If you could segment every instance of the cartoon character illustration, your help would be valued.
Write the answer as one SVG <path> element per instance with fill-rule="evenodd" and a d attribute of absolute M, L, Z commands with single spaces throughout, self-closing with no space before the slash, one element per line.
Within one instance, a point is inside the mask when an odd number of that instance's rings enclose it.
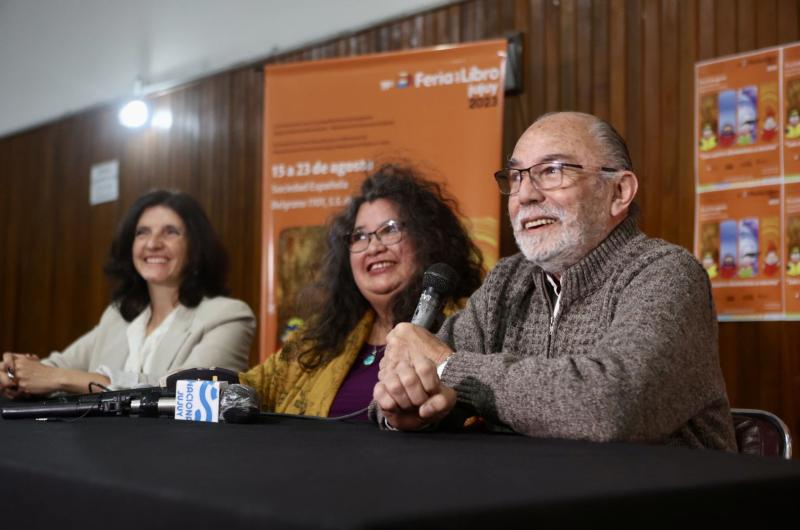
<path fill-rule="evenodd" d="M 758 88 L 755 86 L 745 86 L 738 90 L 736 104 L 736 112 L 738 128 L 737 133 L 737 144 L 743 146 L 755 143 L 757 136 L 758 113 L 757 112 Z"/>
<path fill-rule="evenodd" d="M 763 124 L 762 135 L 762 140 L 767 142 L 771 141 L 776 138 L 778 125 L 773 113 L 771 111 L 765 119 Z"/>
<path fill-rule="evenodd" d="M 787 274 L 790 276 L 800 276 L 800 246 L 793 246 L 790 252 L 789 258 L 789 262 L 787 266 Z"/>
<path fill-rule="evenodd" d="M 739 127 L 737 141 L 736 140 L 737 145 L 749 145 L 753 143 L 754 121 L 749 120 L 742 123 Z"/>
<path fill-rule="evenodd" d="M 724 124 L 720 133 L 720 137 L 719 142 L 721 147 L 731 147 L 734 143 L 736 139 L 736 135 L 732 124 L 728 123 Z"/>
<path fill-rule="evenodd" d="M 774 276 L 778 272 L 780 259 L 778 255 L 776 245 L 771 241 L 768 246 L 767 252 L 764 258 L 764 264 L 763 271 L 765 275 L 770 276 Z"/>
<path fill-rule="evenodd" d="M 754 265 L 756 257 L 752 254 L 749 253 L 742 256 L 740 260 L 738 274 L 739 278 L 748 278 L 752 277 L 756 274 Z"/>
<path fill-rule="evenodd" d="M 759 229 L 759 219 L 755 218 L 747 218 L 739 220 L 738 227 L 738 276 L 741 278 L 750 278 L 758 275 L 759 241 L 758 237 Z"/>
<path fill-rule="evenodd" d="M 700 143 L 700 150 L 704 152 L 712 150 L 717 147 L 717 139 L 712 127 L 710 123 L 704 123 L 702 131 L 702 137 Z"/>
<path fill-rule="evenodd" d="M 718 268 L 716 263 L 711 252 L 706 252 L 703 257 L 702 264 L 708 275 L 710 279 L 716 278 L 719 274 Z"/>
<path fill-rule="evenodd" d="M 800 112 L 797 108 L 793 108 L 789 111 L 788 118 L 788 122 L 786 128 L 786 138 L 792 139 L 800 137 Z"/>
<path fill-rule="evenodd" d="M 730 254 L 726 254 L 722 260 L 722 264 L 720 268 L 720 273 L 722 277 L 727 279 L 732 278 L 736 275 L 736 265 L 734 257 Z"/>

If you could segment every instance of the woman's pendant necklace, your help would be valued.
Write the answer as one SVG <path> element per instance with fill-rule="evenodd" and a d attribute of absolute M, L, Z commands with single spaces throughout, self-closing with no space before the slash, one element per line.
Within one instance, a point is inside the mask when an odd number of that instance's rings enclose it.
<path fill-rule="evenodd" d="M 376 357 L 379 347 L 377 346 L 373 346 L 373 348 L 371 352 L 363 359 L 362 364 L 366 366 L 368 366 L 372 365 L 375 361 Z"/>

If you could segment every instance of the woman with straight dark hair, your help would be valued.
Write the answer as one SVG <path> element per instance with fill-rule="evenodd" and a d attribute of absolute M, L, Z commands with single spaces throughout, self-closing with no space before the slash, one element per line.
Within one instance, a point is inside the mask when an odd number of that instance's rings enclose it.
<path fill-rule="evenodd" d="M 41 361 L 35 355 L 6 352 L 0 364 L 0 387 L 6 397 L 45 394 L 57 391 L 76 393 L 91 391 L 90 382 L 114 389 L 156 384 L 168 372 L 184 368 L 217 366 L 238 370 L 246 368 L 255 325 L 253 313 L 244 302 L 224 297 L 226 265 L 225 253 L 200 205 L 190 196 L 182 192 L 158 190 L 147 193 L 135 201 L 121 222 L 111 246 L 106 272 L 116 284 L 111 303 L 95 328 L 61 352 L 55 352 Z"/>
<path fill-rule="evenodd" d="M 256 388 L 261 395 L 263 408 L 270 411 L 320 416 L 337 416 L 355 412 L 370 403 L 388 333 L 397 323 L 410 321 L 421 293 L 423 273 L 434 263 L 446 263 L 456 270 L 460 278 L 450 299 L 447 312 L 454 310 L 459 300 L 467 298 L 481 284 L 482 256 L 455 213 L 455 201 L 444 194 L 440 185 L 420 177 L 412 168 L 387 164 L 365 180 L 358 194 L 352 197 L 347 207 L 329 222 L 325 261 L 312 298 L 317 301 L 305 319 L 306 325 L 296 332 L 280 352 L 240 376 L 240 381 Z"/>

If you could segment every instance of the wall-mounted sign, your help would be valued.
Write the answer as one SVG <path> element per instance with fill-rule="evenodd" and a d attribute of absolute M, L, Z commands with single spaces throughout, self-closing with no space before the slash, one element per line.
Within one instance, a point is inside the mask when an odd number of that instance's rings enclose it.
<path fill-rule="evenodd" d="M 92 165 L 90 173 L 90 205 L 95 205 L 108 202 L 116 201 L 119 196 L 119 164 L 118 160 L 112 160 Z"/>

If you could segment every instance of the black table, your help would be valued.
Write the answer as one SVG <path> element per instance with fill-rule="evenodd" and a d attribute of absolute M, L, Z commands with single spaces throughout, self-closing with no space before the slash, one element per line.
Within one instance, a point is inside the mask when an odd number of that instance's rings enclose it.
<path fill-rule="evenodd" d="M 184 423 L 165 418 L 86 418 L 71 423 L 0 419 L 0 527 L 5 528 L 176 528 L 180 527 L 281 528 L 504 528 L 524 526 L 553 527 L 673 527 L 699 523 L 743 522 L 743 518 L 789 516 L 789 528 L 797 522 L 800 487 L 800 463 L 772 459 L 679 448 L 534 439 L 514 435 L 385 432 L 367 424 L 276 418 L 250 425 Z"/>

